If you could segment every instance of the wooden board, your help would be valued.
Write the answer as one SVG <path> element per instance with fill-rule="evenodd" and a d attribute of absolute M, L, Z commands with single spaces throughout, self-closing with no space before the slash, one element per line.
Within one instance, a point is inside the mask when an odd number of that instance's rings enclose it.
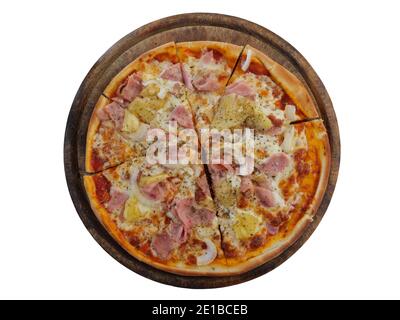
<path fill-rule="evenodd" d="M 340 142 L 339 131 L 335 114 L 330 98 L 323 84 L 311 66 L 299 52 L 284 40 L 270 31 L 254 23 L 235 17 L 217 14 L 201 13 L 189 13 L 165 18 L 146 25 L 132 32 L 113 45 L 93 66 L 82 83 L 73 102 L 67 123 L 64 146 L 64 162 L 66 178 L 71 196 L 77 211 L 85 226 L 98 243 L 112 256 L 123 265 L 141 275 L 159 282 L 180 287 L 197 288 L 210 288 L 228 286 L 244 282 L 269 272 L 281 264 L 297 251 L 310 236 L 318 225 L 329 205 L 336 183 L 340 160 Z M 229 42 L 240 45 L 249 44 L 262 51 L 294 73 L 307 87 L 315 101 L 327 129 L 331 145 L 332 163 L 327 189 L 321 204 L 313 221 L 298 240 L 283 253 L 274 259 L 244 274 L 224 277 L 193 277 L 181 276 L 161 271 L 137 260 L 120 247 L 99 223 L 90 207 L 82 181 L 85 165 L 85 140 L 89 121 L 94 105 L 111 79 L 124 67 L 142 53 L 169 41 L 195 41 L 198 40 L 208 40 Z"/>

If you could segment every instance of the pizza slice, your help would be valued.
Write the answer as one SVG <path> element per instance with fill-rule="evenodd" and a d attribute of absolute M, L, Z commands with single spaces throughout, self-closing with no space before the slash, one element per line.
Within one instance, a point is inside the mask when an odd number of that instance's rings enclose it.
<path fill-rule="evenodd" d="M 183 80 L 186 86 L 188 93 L 188 99 L 194 113 L 196 126 L 198 130 L 208 127 L 213 117 L 215 107 L 218 103 L 220 97 L 223 93 L 226 85 L 237 62 L 243 47 L 222 42 L 204 41 L 189 42 L 177 43 L 177 53 L 182 66 L 182 70 Z"/>
<path fill-rule="evenodd" d="M 215 111 L 215 114 L 211 122 L 211 127 L 219 130 L 241 128 L 247 127 L 260 132 L 265 132 L 271 135 L 279 135 L 284 136 L 286 131 L 290 128 L 289 124 L 299 121 L 311 120 L 319 117 L 315 103 L 303 83 L 289 71 L 253 47 L 247 45 L 244 50 Z"/>
<path fill-rule="evenodd" d="M 84 176 L 84 183 L 93 211 L 109 233 L 115 238 L 122 247 L 139 260 L 166 271 L 181 274 L 212 274 L 220 270 L 225 260 L 220 245 L 220 235 L 214 206 L 202 166 L 183 166 L 179 165 L 169 166 L 148 164 L 145 158 L 136 158 L 121 165 L 96 174 Z"/>
<path fill-rule="evenodd" d="M 104 95 L 100 99 L 94 110 L 89 126 L 86 149 L 86 172 L 97 172 L 119 164 L 132 157 L 145 156 L 148 148 L 147 135 L 149 129 L 160 129 L 168 133 L 173 132 L 178 136 L 181 130 L 190 129 L 194 127 L 191 108 L 186 98 L 185 89 L 182 78 L 181 68 L 177 58 L 175 43 L 167 43 L 140 56 L 116 75 L 104 91 Z M 171 120 L 175 123 L 176 127 L 170 128 Z"/>
<path fill-rule="evenodd" d="M 209 165 L 213 184 L 212 184 L 222 235 L 222 247 L 231 272 L 241 272 L 253 268 L 278 255 L 289 245 L 300 236 L 303 230 L 311 221 L 319 205 L 326 188 L 330 165 L 330 152 L 327 134 L 321 119 L 292 125 L 294 135 L 286 142 L 289 148 L 284 150 L 283 142 L 266 134 L 256 134 L 254 141 L 254 169 L 252 173 L 244 176 L 238 174 L 238 163 Z"/>

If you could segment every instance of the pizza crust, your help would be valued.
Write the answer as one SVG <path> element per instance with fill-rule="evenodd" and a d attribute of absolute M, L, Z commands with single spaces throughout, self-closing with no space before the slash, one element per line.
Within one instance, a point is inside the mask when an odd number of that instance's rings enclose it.
<path fill-rule="evenodd" d="M 258 59 L 266 67 L 270 74 L 272 78 L 277 84 L 281 86 L 294 102 L 296 105 L 303 113 L 307 119 L 311 119 L 318 118 L 319 116 L 318 110 L 313 99 L 309 93 L 305 86 L 295 75 L 278 63 L 273 60 L 269 57 L 257 49 L 247 44 L 244 51 L 252 50 L 252 57 Z"/>
<path fill-rule="evenodd" d="M 315 215 L 321 203 L 327 187 L 329 180 L 330 171 L 331 167 L 331 151 L 328 134 L 322 120 L 315 120 L 305 123 L 306 129 L 313 129 L 318 135 L 322 135 L 321 139 L 319 140 L 320 144 L 319 151 L 320 149 L 321 172 L 317 189 L 310 207 L 311 212 L 310 213 L 312 217 Z"/>
<path fill-rule="evenodd" d="M 197 52 L 201 52 L 207 49 L 215 49 L 223 54 L 228 63 L 230 68 L 233 69 L 237 61 L 240 57 L 240 55 L 243 49 L 243 46 L 240 46 L 229 43 L 212 41 L 193 41 L 189 42 L 182 42 L 176 44 L 178 55 L 182 62 L 186 61 L 187 56 L 181 52 L 185 49 L 189 49 L 192 51 Z"/>
<path fill-rule="evenodd" d="M 89 123 L 86 140 L 86 148 L 85 167 L 85 171 L 89 173 L 96 172 L 92 165 L 93 153 L 93 149 L 94 137 L 100 125 L 100 121 L 96 114 L 97 111 L 105 106 L 110 103 L 110 100 L 102 95 L 101 95 L 96 104 L 92 113 Z"/>

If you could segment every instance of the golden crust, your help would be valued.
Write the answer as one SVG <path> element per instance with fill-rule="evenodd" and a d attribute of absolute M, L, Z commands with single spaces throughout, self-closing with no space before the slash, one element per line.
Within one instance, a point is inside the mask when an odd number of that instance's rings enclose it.
<path fill-rule="evenodd" d="M 97 131 L 100 124 L 100 120 L 96 115 L 97 110 L 101 109 L 106 105 L 110 103 L 110 100 L 101 95 L 96 104 L 90 119 L 87 133 L 86 142 L 86 146 L 85 167 L 85 171 L 89 173 L 96 172 L 92 165 L 93 153 L 93 145 L 94 137 Z"/>
<path fill-rule="evenodd" d="M 319 180 L 319 182 L 310 207 L 311 212 L 309 213 L 313 216 L 315 215 L 320 205 L 326 190 L 328 183 L 330 173 L 331 163 L 331 153 L 328 135 L 325 127 L 322 120 L 313 120 L 304 124 L 306 129 L 306 133 L 308 133 L 308 141 L 313 141 L 315 145 L 319 151 L 319 157 L 321 169 Z M 311 137 L 312 134 L 315 137 Z"/>
<path fill-rule="evenodd" d="M 146 52 L 141 55 L 129 64 L 116 75 L 111 81 L 108 85 L 103 92 L 105 96 L 110 98 L 114 96 L 117 89 L 130 74 L 143 70 L 143 67 L 146 62 L 150 61 L 156 57 L 162 55 L 166 57 L 171 57 L 171 60 L 176 60 L 171 62 L 177 62 L 176 47 L 174 42 L 170 42 L 153 49 Z"/>
<path fill-rule="evenodd" d="M 245 48 L 244 52 L 252 51 L 252 60 L 257 59 L 262 62 L 265 67 L 269 72 L 272 78 L 277 84 L 281 86 L 294 102 L 298 108 L 300 108 L 306 119 L 318 118 L 319 116 L 318 110 L 311 96 L 306 88 L 302 82 L 293 74 L 288 70 L 278 63 L 273 60 L 269 57 L 260 51 L 254 48 L 249 45 L 248 44 Z"/>
<path fill-rule="evenodd" d="M 210 50 L 211 49 L 215 49 L 219 52 L 223 54 L 229 65 L 229 67 L 233 69 L 243 49 L 243 46 L 240 46 L 229 43 L 213 41 L 193 41 L 189 42 L 182 42 L 176 44 L 178 55 L 181 62 L 185 62 L 188 56 L 184 54 L 184 49 L 188 49 L 194 52 L 201 52 L 206 49 Z"/>

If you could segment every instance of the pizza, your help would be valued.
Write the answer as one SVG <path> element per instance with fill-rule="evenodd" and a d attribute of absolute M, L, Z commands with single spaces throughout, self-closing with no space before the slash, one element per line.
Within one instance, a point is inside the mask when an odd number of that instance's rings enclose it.
<path fill-rule="evenodd" d="M 135 258 L 153 267 L 176 274 L 199 276 L 225 276 L 243 273 L 265 263 L 278 256 L 297 240 L 311 223 L 324 195 L 330 171 L 330 150 L 328 134 L 315 103 L 306 86 L 292 73 L 256 48 L 212 41 L 168 43 L 142 54 L 119 72 L 110 82 L 95 106 L 88 127 L 86 143 L 86 172 L 82 179 L 94 214 L 117 243 Z M 164 147 L 153 153 L 155 145 Z M 204 131 L 209 133 L 204 139 Z"/>

